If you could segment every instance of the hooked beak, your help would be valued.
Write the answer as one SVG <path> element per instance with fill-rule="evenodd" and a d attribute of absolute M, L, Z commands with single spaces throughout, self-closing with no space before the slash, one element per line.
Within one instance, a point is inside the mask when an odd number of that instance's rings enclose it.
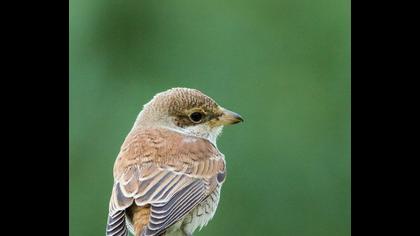
<path fill-rule="evenodd" d="M 222 108 L 223 113 L 219 118 L 218 123 L 221 125 L 225 125 L 236 124 L 244 121 L 242 117 L 238 114 L 229 110 Z"/>

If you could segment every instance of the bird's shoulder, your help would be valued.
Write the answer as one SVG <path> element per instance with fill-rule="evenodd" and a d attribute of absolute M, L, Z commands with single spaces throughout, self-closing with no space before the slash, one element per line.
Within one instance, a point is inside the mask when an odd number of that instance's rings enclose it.
<path fill-rule="evenodd" d="M 203 170 L 200 171 L 200 167 L 205 167 L 201 165 L 214 165 L 214 171 L 219 171 L 224 168 L 225 163 L 223 154 L 211 142 L 206 139 L 185 134 L 172 130 L 161 128 L 149 128 L 147 129 L 140 129 L 132 131 L 126 138 L 117 157 L 114 167 L 114 177 L 117 178 L 129 167 L 135 165 L 140 167 L 145 166 L 157 166 L 161 168 L 170 168 L 176 171 L 183 171 L 190 175 L 195 173 L 203 175 L 212 175 L 215 173 L 203 173 Z"/>

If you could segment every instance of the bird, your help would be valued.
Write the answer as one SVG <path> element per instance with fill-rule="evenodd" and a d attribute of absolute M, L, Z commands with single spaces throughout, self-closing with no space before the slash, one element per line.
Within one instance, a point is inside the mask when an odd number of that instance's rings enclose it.
<path fill-rule="evenodd" d="M 226 178 L 227 172 L 225 158 L 217 147 L 216 140 L 221 133 L 224 126 L 243 122 L 243 118 L 238 114 L 219 105 L 213 99 L 197 89 L 183 88 L 173 88 L 158 93 L 147 103 L 143 107 L 136 119 L 132 128 L 125 139 L 116 158 L 113 169 L 114 184 L 111 192 L 106 230 L 106 236 L 124 236 L 130 233 L 136 236 L 190 236 L 198 229 L 202 229 L 214 216 L 219 202 L 221 188 Z"/>

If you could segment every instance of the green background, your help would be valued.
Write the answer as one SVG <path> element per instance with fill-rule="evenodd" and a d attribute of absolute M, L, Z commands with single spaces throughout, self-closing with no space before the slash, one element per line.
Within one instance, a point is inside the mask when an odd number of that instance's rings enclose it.
<path fill-rule="evenodd" d="M 227 156 L 228 178 L 223 186 L 220 204 L 214 219 L 196 235 L 236 235 L 337 236 L 350 235 L 350 0 L 230 0 L 161 0 L 157 1 L 129 0 L 70 0 L 70 227 L 70 236 L 104 235 L 112 178 L 113 163 L 121 145 L 142 106 L 156 93 L 172 87 L 186 87 L 197 88 L 210 96 L 223 106 L 239 113 L 246 119 L 243 124 L 226 127 L 218 142 L 219 149 Z"/>

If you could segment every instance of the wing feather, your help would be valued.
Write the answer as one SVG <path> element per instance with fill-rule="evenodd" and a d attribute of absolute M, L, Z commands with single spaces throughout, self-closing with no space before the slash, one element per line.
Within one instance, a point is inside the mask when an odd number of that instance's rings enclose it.
<path fill-rule="evenodd" d="M 199 203 L 200 203 L 205 196 L 205 187 L 203 182 L 197 180 L 178 192 L 173 197 L 170 201 L 163 205 L 156 205 L 152 204 L 151 211 L 151 215 L 148 227 L 143 233 L 144 236 L 154 235 L 158 235 L 164 231 L 185 215 Z"/>
<path fill-rule="evenodd" d="M 113 215 L 108 217 L 108 221 L 106 233 L 107 236 L 124 236 L 128 235 L 128 234 L 125 222 L 125 215 L 124 211 L 118 211 Z"/>

